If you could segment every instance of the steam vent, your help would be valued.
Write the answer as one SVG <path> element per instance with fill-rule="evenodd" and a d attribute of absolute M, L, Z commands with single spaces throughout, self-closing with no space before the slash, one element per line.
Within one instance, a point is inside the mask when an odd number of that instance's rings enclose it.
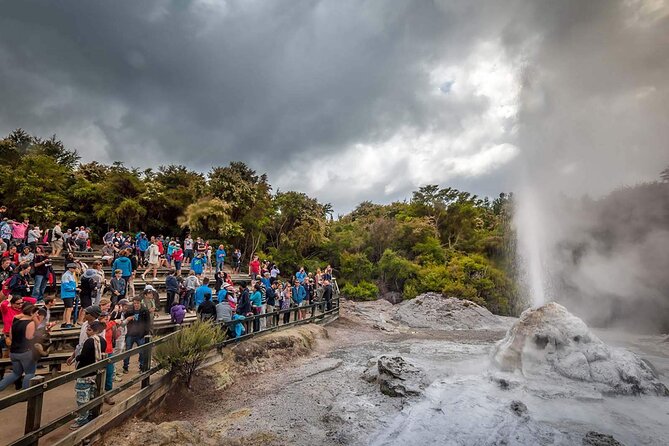
<path fill-rule="evenodd" d="M 609 347 L 590 331 L 583 321 L 570 313 L 561 305 L 552 302 L 538 308 L 525 310 L 518 321 L 510 328 L 505 337 L 495 346 L 492 357 L 494 365 L 503 371 L 509 372 L 520 371 L 525 378 L 569 379 L 590 383 L 599 391 L 606 394 L 631 395 L 647 394 L 669 396 L 669 390 L 659 380 L 651 365 L 634 354 L 626 350 Z"/>

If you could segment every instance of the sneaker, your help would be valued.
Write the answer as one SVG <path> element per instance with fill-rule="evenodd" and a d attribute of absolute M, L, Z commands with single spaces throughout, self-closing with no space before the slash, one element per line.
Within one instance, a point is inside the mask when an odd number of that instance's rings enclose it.
<path fill-rule="evenodd" d="M 114 382 L 119 382 L 123 381 L 123 378 L 122 377 L 117 375 L 113 379 Z"/>
<path fill-rule="evenodd" d="M 115 401 L 110 397 L 105 397 L 103 400 L 105 404 L 112 405 L 116 404 L 115 403 Z"/>
<path fill-rule="evenodd" d="M 69 426 L 69 429 L 72 430 L 76 430 L 82 427 L 89 422 L 88 421 L 87 419 L 85 422 L 82 422 L 76 421 Z"/>
<path fill-rule="evenodd" d="M 124 374 L 128 374 L 129 372 L 129 371 L 127 368 L 123 368 L 123 369 L 122 373 Z"/>

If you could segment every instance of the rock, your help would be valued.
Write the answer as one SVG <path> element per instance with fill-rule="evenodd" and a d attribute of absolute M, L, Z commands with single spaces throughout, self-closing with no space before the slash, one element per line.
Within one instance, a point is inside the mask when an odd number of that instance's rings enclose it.
<path fill-rule="evenodd" d="M 625 446 L 616 440 L 612 436 L 593 431 L 589 431 L 583 438 L 582 444 L 585 446 Z"/>
<path fill-rule="evenodd" d="M 511 411 L 516 415 L 520 417 L 528 414 L 528 409 L 526 405 L 520 401 L 515 400 L 511 402 L 510 407 Z"/>
<path fill-rule="evenodd" d="M 398 292 L 388 292 L 381 294 L 381 298 L 391 303 L 392 304 L 398 304 L 402 302 L 403 301 L 402 294 Z"/>
<path fill-rule="evenodd" d="M 381 356 L 378 360 L 376 367 L 376 376 L 369 367 L 363 374 L 363 379 L 373 382 L 374 378 L 379 385 L 381 392 L 392 397 L 403 397 L 415 395 L 419 395 L 425 387 L 424 376 L 423 372 L 411 364 L 407 362 L 401 357 L 395 357 Z"/>
<path fill-rule="evenodd" d="M 496 345 L 492 354 L 493 364 L 503 371 L 520 370 L 525 378 L 567 379 L 592 383 L 599 392 L 607 394 L 621 394 L 628 395 L 649 394 L 669 396 L 669 391 L 659 380 L 652 367 L 646 362 L 627 350 L 610 348 L 591 332 L 583 321 L 571 314 L 562 306 L 556 303 L 550 303 L 538 308 L 525 310 L 519 319 L 508 331 L 505 338 Z"/>
<path fill-rule="evenodd" d="M 395 319 L 411 327 L 418 328 L 428 328 L 440 330 L 506 330 L 511 324 L 510 318 L 504 318 L 494 315 L 487 309 L 471 301 L 454 298 L 448 298 L 438 293 L 424 293 L 409 301 L 405 301 L 398 305 L 398 309 L 395 315 Z"/>

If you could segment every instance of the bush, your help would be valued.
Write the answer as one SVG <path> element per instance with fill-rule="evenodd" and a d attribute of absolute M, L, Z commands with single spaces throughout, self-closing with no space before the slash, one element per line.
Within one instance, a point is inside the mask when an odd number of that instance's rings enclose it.
<path fill-rule="evenodd" d="M 352 254 L 344 252 L 342 253 L 340 258 L 341 272 L 342 279 L 351 284 L 357 284 L 361 282 L 370 280 L 373 272 L 373 266 L 365 254 L 360 253 Z"/>
<path fill-rule="evenodd" d="M 198 321 L 192 325 L 184 328 L 172 335 L 170 339 L 156 348 L 155 357 L 159 364 L 186 380 L 186 385 L 190 388 L 193 375 L 195 371 L 205 359 L 209 351 L 216 345 L 225 339 L 224 331 L 210 321 L 202 322 Z"/>
<path fill-rule="evenodd" d="M 348 298 L 356 300 L 363 300 L 368 301 L 377 299 L 379 291 L 377 286 L 370 282 L 364 280 L 356 285 L 346 284 L 343 288 L 341 292 Z"/>
<path fill-rule="evenodd" d="M 411 278 L 414 277 L 419 267 L 392 250 L 386 248 L 378 264 L 378 268 L 382 279 L 388 289 L 392 291 L 402 291 L 404 287 L 405 282 Z"/>

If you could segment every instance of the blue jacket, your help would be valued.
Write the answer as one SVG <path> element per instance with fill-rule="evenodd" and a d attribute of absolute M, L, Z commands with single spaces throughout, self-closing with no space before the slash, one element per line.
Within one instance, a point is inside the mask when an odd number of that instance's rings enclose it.
<path fill-rule="evenodd" d="M 205 295 L 207 294 L 212 295 L 212 292 L 211 287 L 210 289 L 208 285 L 202 285 L 196 289 L 195 292 L 194 302 L 196 307 L 203 303 L 205 299 Z"/>
<path fill-rule="evenodd" d="M 177 292 L 179 289 L 179 284 L 177 278 L 173 275 L 168 275 L 165 280 L 166 286 L 166 290 L 169 291 Z"/>
<path fill-rule="evenodd" d="M 251 296 L 251 300 L 252 306 L 257 307 L 261 307 L 262 305 L 262 295 L 260 291 L 255 291 Z"/>
<path fill-rule="evenodd" d="M 298 304 L 305 300 L 307 296 L 305 288 L 301 285 L 300 285 L 296 287 L 293 287 L 292 297 L 294 301 Z"/>
<path fill-rule="evenodd" d="M 245 333 L 245 329 L 242 323 L 236 322 L 234 326 L 235 337 L 239 337 L 243 335 Z M 234 314 L 232 318 L 235 321 L 241 321 L 245 320 L 245 317 L 237 314 Z"/>
<path fill-rule="evenodd" d="M 295 275 L 295 276 L 299 283 L 302 283 L 307 276 L 307 273 L 298 271 Z"/>
<path fill-rule="evenodd" d="M 122 256 L 116 259 L 113 263 L 112 267 L 112 271 L 116 271 L 114 270 L 119 269 L 123 272 L 121 273 L 122 277 L 126 277 L 131 276 L 132 272 L 132 265 L 131 261 L 128 257 Z"/>
<path fill-rule="evenodd" d="M 68 298 L 74 298 L 76 294 L 76 282 L 72 273 L 67 271 L 62 275 L 60 288 L 61 292 L 61 299 Z"/>
<path fill-rule="evenodd" d="M 204 269 L 204 265 L 205 259 L 203 258 L 196 257 L 196 258 L 192 260 L 192 264 L 191 268 L 195 273 L 197 275 L 201 275 Z"/>
<path fill-rule="evenodd" d="M 148 250 L 149 244 L 149 240 L 145 237 L 141 237 L 137 242 L 137 247 L 138 247 L 140 251 L 144 251 Z"/>
<path fill-rule="evenodd" d="M 227 254 L 226 255 L 226 251 L 223 249 L 217 249 L 216 254 L 216 259 L 217 263 L 223 263 Z"/>

